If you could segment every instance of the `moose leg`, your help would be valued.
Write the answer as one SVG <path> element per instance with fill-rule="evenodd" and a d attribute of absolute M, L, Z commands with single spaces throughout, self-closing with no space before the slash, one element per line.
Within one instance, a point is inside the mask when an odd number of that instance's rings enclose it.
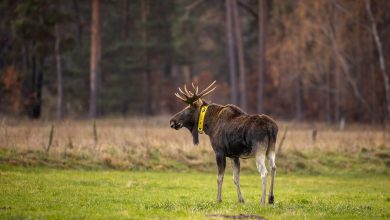
<path fill-rule="evenodd" d="M 222 200 L 222 195 L 221 197 L 222 190 L 222 186 L 224 175 L 226 164 L 226 159 L 225 155 L 216 153 L 216 160 L 218 168 L 218 176 L 217 181 L 218 187 L 217 202 L 221 202 Z"/>
<path fill-rule="evenodd" d="M 269 160 L 269 166 L 271 170 L 271 182 L 269 196 L 269 204 L 273 204 L 274 202 L 274 195 L 273 191 L 274 185 L 274 180 L 276 172 L 275 155 L 275 151 L 270 151 L 266 153 Z"/>
<path fill-rule="evenodd" d="M 266 147 L 261 144 L 260 144 L 256 153 L 256 162 L 257 168 L 261 175 L 262 184 L 262 188 L 261 205 L 264 205 L 265 203 L 266 194 L 267 178 L 268 172 L 266 168 L 265 161 L 266 151 Z"/>
<path fill-rule="evenodd" d="M 233 179 L 235 184 L 237 188 L 238 200 L 240 203 L 244 203 L 244 200 L 241 193 L 240 188 L 240 162 L 239 158 L 234 158 L 232 159 L 233 175 Z"/>

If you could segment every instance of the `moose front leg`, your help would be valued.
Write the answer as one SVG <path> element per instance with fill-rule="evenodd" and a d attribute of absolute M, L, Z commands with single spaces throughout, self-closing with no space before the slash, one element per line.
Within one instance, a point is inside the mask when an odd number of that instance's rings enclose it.
<path fill-rule="evenodd" d="M 244 200 L 241 193 L 240 188 L 240 162 L 239 158 L 232 158 L 233 175 L 233 179 L 235 184 L 237 188 L 238 200 L 240 203 L 244 203 Z"/>
<path fill-rule="evenodd" d="M 217 184 L 218 184 L 217 202 L 221 202 L 222 200 L 222 186 L 224 175 L 226 164 L 226 158 L 224 154 L 218 153 L 216 155 L 216 159 L 218 170 Z"/>

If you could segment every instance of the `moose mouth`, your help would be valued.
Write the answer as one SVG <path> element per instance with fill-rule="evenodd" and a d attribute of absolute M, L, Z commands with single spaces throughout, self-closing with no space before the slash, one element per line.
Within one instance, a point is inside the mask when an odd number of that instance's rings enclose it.
<path fill-rule="evenodd" d="M 172 120 L 171 122 L 170 120 L 170 127 L 177 130 L 183 127 L 183 124 L 179 123 L 176 122 Z"/>

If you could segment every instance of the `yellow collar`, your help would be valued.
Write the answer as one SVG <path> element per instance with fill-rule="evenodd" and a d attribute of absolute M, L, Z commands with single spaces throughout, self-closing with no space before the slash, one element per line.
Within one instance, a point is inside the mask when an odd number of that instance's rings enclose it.
<path fill-rule="evenodd" d="M 202 134 L 203 132 L 204 121 L 205 115 L 208 107 L 209 106 L 205 105 L 201 107 L 198 123 L 198 133 Z"/>

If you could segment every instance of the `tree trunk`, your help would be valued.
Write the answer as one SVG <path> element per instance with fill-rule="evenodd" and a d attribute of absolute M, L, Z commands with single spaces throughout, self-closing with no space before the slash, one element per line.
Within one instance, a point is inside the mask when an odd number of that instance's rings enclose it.
<path fill-rule="evenodd" d="M 301 120 L 303 117 L 303 87 L 302 78 L 300 74 L 299 73 L 296 83 L 296 119 Z"/>
<path fill-rule="evenodd" d="M 60 35 L 59 27 L 57 24 L 55 27 L 55 38 L 56 36 L 55 45 L 55 55 L 56 61 L 57 81 L 57 118 L 58 120 L 62 120 L 64 115 L 63 112 L 63 89 L 62 70 L 61 62 L 60 43 L 61 42 Z"/>
<path fill-rule="evenodd" d="M 384 57 L 382 45 L 374 18 L 372 13 L 371 8 L 370 0 L 366 0 L 366 8 L 370 22 L 371 22 L 372 35 L 373 35 L 376 47 L 378 52 L 380 68 L 382 76 L 384 80 L 383 81 L 385 89 L 386 105 L 387 112 L 388 116 L 387 116 L 389 120 L 390 118 L 390 81 L 388 76 L 386 72 L 385 60 Z"/>
<path fill-rule="evenodd" d="M 129 6 L 128 5 L 129 1 L 128 0 L 124 0 L 123 7 L 124 7 L 123 10 L 123 38 L 125 41 L 128 37 L 129 15 L 128 11 Z"/>
<path fill-rule="evenodd" d="M 43 59 L 35 53 L 33 53 L 31 57 L 31 86 L 29 90 L 28 103 L 28 114 L 29 118 L 33 119 L 37 119 L 40 118 L 41 114 L 41 104 L 43 80 L 43 74 L 42 69 L 43 63 Z M 32 47 L 34 47 L 34 43 L 33 42 Z"/>
<path fill-rule="evenodd" d="M 332 122 L 331 111 L 331 92 L 330 77 L 330 73 L 329 71 L 325 71 L 324 74 L 324 84 L 325 84 L 327 89 L 325 91 L 324 89 L 325 103 L 325 111 L 327 123 L 329 124 Z"/>
<path fill-rule="evenodd" d="M 259 0 L 258 6 L 259 18 L 258 22 L 259 30 L 258 36 L 259 46 L 259 72 L 258 93 L 258 113 L 263 113 L 264 111 L 264 80 L 266 69 L 266 64 L 265 57 L 266 47 L 265 49 L 266 43 L 266 34 L 267 12 L 267 5 L 266 0 Z"/>
<path fill-rule="evenodd" d="M 73 7 L 75 15 L 76 24 L 77 28 L 77 33 L 78 43 L 81 44 L 82 40 L 82 26 L 80 16 L 80 12 L 78 0 L 73 0 Z"/>
<path fill-rule="evenodd" d="M 227 0 L 225 1 L 226 11 L 226 31 L 227 45 L 228 59 L 229 71 L 231 91 L 231 100 L 232 104 L 237 105 L 238 103 L 237 81 L 236 76 L 236 57 L 234 45 L 233 31 L 232 10 L 232 0 Z"/>
<path fill-rule="evenodd" d="M 233 10 L 233 18 L 235 26 L 234 29 L 235 29 L 235 33 L 238 56 L 239 71 L 240 81 L 240 104 L 244 111 L 247 111 L 247 102 L 246 83 L 245 62 L 242 35 L 240 20 L 237 4 L 237 0 L 233 0 L 232 8 Z"/>
<path fill-rule="evenodd" d="M 91 30 L 92 28 L 91 37 L 92 38 L 91 43 L 90 71 L 90 99 L 89 114 L 90 118 L 94 118 L 97 116 L 98 94 L 99 89 L 98 86 L 98 80 L 100 72 L 101 47 L 100 36 L 100 25 L 99 0 L 92 0 L 92 23 Z"/>
<path fill-rule="evenodd" d="M 142 35 L 142 39 L 144 50 L 144 66 L 145 82 L 146 84 L 144 88 L 146 89 L 145 106 L 145 111 L 147 115 L 151 115 L 153 114 L 153 110 L 152 106 L 153 100 L 152 90 L 153 86 L 153 79 L 149 65 L 150 65 L 149 55 L 147 43 L 148 43 L 148 21 L 149 9 L 150 5 L 148 0 L 142 0 L 141 3 L 141 19 L 143 26 Z"/>
<path fill-rule="evenodd" d="M 334 74 L 335 72 L 335 77 L 334 82 L 335 86 L 334 103 L 335 101 L 334 108 L 334 120 L 336 123 L 340 121 L 341 117 L 341 103 L 344 92 L 341 85 L 342 84 L 341 80 L 341 71 L 339 67 L 335 67 L 334 70 L 335 68 Z"/>

